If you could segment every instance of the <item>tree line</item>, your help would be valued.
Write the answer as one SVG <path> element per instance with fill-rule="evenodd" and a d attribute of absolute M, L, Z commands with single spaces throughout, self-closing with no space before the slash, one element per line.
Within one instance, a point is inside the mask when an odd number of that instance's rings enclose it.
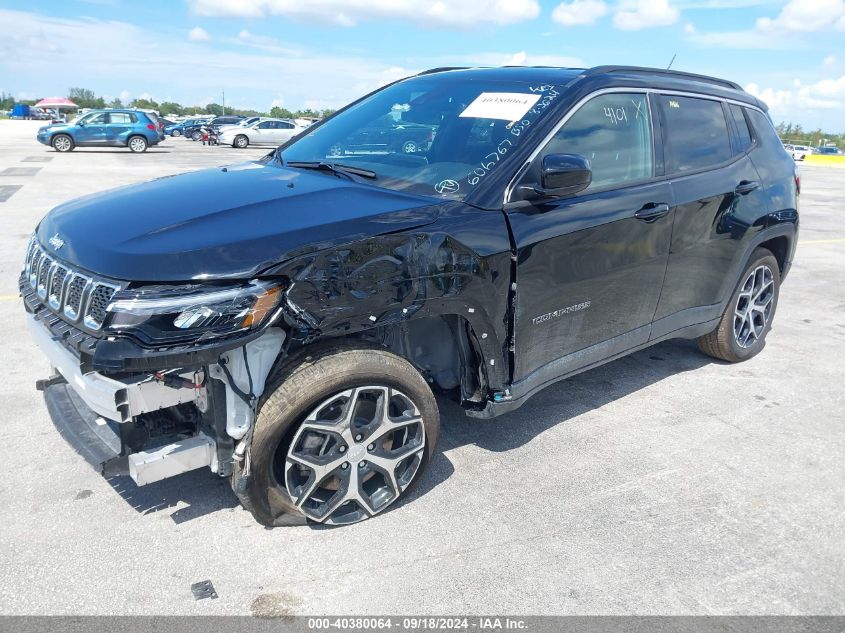
<path fill-rule="evenodd" d="M 776 127 L 778 134 L 783 141 L 814 147 L 818 147 L 825 144 L 831 144 L 835 145 L 841 149 L 845 147 L 845 132 L 838 134 L 828 132 L 818 129 L 811 131 L 804 130 L 800 124 L 785 123 L 781 122 Z"/>
<path fill-rule="evenodd" d="M 107 102 L 103 97 L 97 95 L 90 89 L 75 87 L 68 90 L 67 98 L 82 108 L 133 108 L 155 110 L 162 116 L 210 115 L 219 116 L 224 114 L 224 108 L 222 104 L 210 103 L 205 106 L 184 106 L 178 103 L 166 101 L 160 103 L 151 99 L 139 98 L 133 99 L 124 104 L 118 97 Z M 248 116 L 270 116 L 280 118 L 298 118 L 303 117 L 316 118 L 325 117 L 333 113 L 332 109 L 314 110 L 309 108 L 296 110 L 291 110 L 275 106 L 266 112 L 249 109 L 239 109 L 226 106 L 225 114 Z M 33 105 L 40 99 L 32 100 L 17 100 L 11 93 L 0 92 L 0 111 L 10 111 L 16 103 Z"/>

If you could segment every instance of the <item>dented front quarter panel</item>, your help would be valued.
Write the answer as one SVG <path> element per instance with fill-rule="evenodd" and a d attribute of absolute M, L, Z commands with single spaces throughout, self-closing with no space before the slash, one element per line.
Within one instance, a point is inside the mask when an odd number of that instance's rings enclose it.
<path fill-rule="evenodd" d="M 502 212 L 478 209 L 459 202 L 445 202 L 428 209 L 437 220 L 423 226 L 359 240 L 295 258 L 266 272 L 288 278 L 290 282 L 286 295 L 289 312 L 310 339 L 346 335 L 398 324 L 416 318 L 445 315 L 457 315 L 467 320 L 472 328 L 484 358 L 489 388 L 503 388 L 509 380 L 507 340 L 511 252 L 506 223 Z"/>

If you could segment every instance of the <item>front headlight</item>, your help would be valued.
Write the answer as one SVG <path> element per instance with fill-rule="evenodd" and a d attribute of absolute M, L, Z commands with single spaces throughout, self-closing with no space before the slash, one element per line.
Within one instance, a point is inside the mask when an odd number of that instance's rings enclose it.
<path fill-rule="evenodd" d="M 196 343 L 257 329 L 269 323 L 281 301 L 283 286 L 277 281 L 254 281 L 247 284 L 229 285 L 196 284 L 177 286 L 149 286 L 116 292 L 106 309 L 110 316 L 106 328 L 109 332 L 129 334 L 149 345 L 175 344 L 189 342 Z"/>

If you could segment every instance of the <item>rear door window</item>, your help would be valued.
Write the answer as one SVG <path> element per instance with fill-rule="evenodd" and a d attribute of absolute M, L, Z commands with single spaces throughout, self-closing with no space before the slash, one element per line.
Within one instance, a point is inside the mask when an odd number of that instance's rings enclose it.
<path fill-rule="evenodd" d="M 110 124 L 127 124 L 134 123 L 136 119 L 135 119 L 134 115 L 127 113 L 110 113 Z"/>
<path fill-rule="evenodd" d="M 690 171 L 718 165 L 730 159 L 732 155 L 729 131 L 721 101 L 702 98 L 667 95 L 660 95 L 658 99 L 666 126 L 664 137 L 667 171 L 671 173 Z"/>

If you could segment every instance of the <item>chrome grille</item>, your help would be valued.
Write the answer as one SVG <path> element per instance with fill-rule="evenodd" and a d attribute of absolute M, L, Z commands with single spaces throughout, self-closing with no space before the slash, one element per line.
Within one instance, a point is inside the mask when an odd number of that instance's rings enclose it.
<path fill-rule="evenodd" d="M 90 330 L 100 330 L 106 317 L 106 308 L 113 295 L 121 287 L 117 284 L 82 274 L 48 256 L 34 238 L 28 247 L 25 263 L 25 271 L 31 287 L 35 290 L 37 295 L 53 312 L 63 315 L 65 319 L 75 323 L 81 320 L 83 325 Z"/>

